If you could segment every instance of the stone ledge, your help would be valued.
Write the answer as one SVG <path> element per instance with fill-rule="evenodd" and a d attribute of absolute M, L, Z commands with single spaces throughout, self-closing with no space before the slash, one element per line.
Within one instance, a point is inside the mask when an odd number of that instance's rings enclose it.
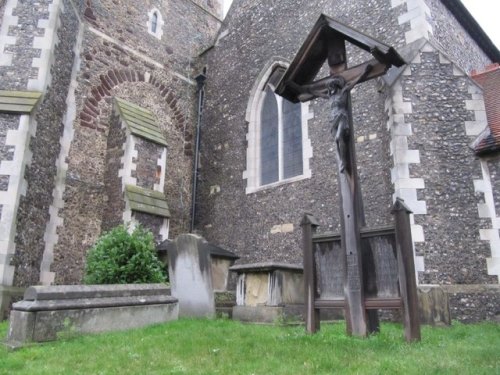
<path fill-rule="evenodd" d="M 146 296 L 159 295 L 170 295 L 170 288 L 165 284 L 129 284 L 117 285 L 70 285 L 48 286 L 32 286 L 26 289 L 24 296 L 25 301 L 65 299 L 94 298 Z"/>
<path fill-rule="evenodd" d="M 294 264 L 290 264 L 277 262 L 262 262 L 260 263 L 246 264 L 231 266 L 230 270 L 239 274 L 242 273 L 268 272 L 276 270 L 285 270 L 298 272 L 303 273 L 303 266 Z"/>

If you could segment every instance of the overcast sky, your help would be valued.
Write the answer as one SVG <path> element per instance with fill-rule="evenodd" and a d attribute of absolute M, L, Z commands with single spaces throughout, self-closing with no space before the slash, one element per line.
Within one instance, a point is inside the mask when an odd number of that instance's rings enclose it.
<path fill-rule="evenodd" d="M 461 0 L 481 26 L 498 48 L 500 48 L 500 23 L 498 19 L 500 18 L 500 0 Z M 224 0 L 225 2 L 224 7 L 226 13 L 233 0 Z"/>
<path fill-rule="evenodd" d="M 496 0 L 462 0 L 462 3 L 467 7 L 469 11 L 494 43 L 496 44 L 497 48 L 500 48 L 500 25 L 498 19 L 500 15 L 500 1 Z"/>

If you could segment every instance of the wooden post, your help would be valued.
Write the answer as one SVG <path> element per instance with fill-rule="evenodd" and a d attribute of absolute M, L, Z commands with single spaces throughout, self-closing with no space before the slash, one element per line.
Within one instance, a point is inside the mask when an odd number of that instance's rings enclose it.
<path fill-rule="evenodd" d="M 318 331 L 320 327 L 320 322 L 319 309 L 315 308 L 315 299 L 317 298 L 316 277 L 313 247 L 312 236 L 318 226 L 319 226 L 315 218 L 310 214 L 304 214 L 304 216 L 301 225 L 303 233 L 303 257 L 305 302 L 306 316 L 306 331 L 309 333 L 314 333 Z"/>
<path fill-rule="evenodd" d="M 364 297 L 362 267 L 361 250 L 360 227 L 359 223 L 363 218 L 360 213 L 362 212 L 359 183 L 357 173 L 357 168 L 355 159 L 354 138 L 354 132 L 350 110 L 350 93 L 349 98 L 348 112 L 349 110 L 348 123 L 350 135 L 348 145 L 347 160 L 343 160 L 338 145 L 336 150 L 341 209 L 342 243 L 342 248 L 344 252 L 346 261 L 344 279 L 344 286 L 346 302 L 345 314 L 348 334 L 352 334 L 358 336 L 367 336 L 367 318 L 364 303 Z"/>
<path fill-rule="evenodd" d="M 403 317 L 405 329 L 405 337 L 408 342 L 421 340 L 420 328 L 417 288 L 413 249 L 413 244 L 411 236 L 410 214 L 413 212 L 404 204 L 404 201 L 398 198 L 395 203 L 391 212 L 395 216 L 396 238 L 396 244 L 398 263 L 398 268 L 400 291 L 403 304 Z"/>

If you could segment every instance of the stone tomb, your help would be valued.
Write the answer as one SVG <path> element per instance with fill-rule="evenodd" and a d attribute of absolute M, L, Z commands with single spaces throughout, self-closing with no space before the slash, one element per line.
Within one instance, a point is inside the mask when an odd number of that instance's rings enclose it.
<path fill-rule="evenodd" d="M 304 307 L 304 291 L 303 266 L 271 262 L 258 263 L 234 266 L 229 269 L 238 274 L 236 297 L 237 304 L 233 309 L 233 319 L 242 321 L 265 322 L 269 323 L 274 322 L 278 319 L 292 317 L 301 318 Z"/>
<path fill-rule="evenodd" d="M 20 347 L 29 342 L 39 342 L 56 340 L 61 333 L 93 333 L 131 329 L 178 319 L 178 300 L 170 296 L 168 287 L 163 284 L 129 284 L 127 285 L 75 285 L 53 286 L 32 286 L 26 290 L 23 300 L 14 304 L 11 312 L 8 336 L 6 344 L 12 348 Z"/>

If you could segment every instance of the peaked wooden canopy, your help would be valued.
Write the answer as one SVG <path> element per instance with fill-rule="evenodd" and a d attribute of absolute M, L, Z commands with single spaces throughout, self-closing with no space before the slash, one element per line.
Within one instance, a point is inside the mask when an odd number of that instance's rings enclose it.
<path fill-rule="evenodd" d="M 406 63 L 394 48 L 347 26 L 327 16 L 322 14 L 314 26 L 278 85 L 276 93 L 292 102 L 307 101 L 315 98 L 310 94 L 304 94 L 300 95 L 287 84 L 292 81 L 299 85 L 308 84 L 312 82 L 327 59 L 332 74 L 343 76 L 348 81 L 353 80 L 364 72 L 368 64 L 372 65 L 372 71 L 362 80 L 365 81 L 383 75 L 392 66 L 400 67 Z M 346 49 L 345 45 L 346 41 L 370 53 L 374 59 L 353 67 L 347 67 Z"/>

